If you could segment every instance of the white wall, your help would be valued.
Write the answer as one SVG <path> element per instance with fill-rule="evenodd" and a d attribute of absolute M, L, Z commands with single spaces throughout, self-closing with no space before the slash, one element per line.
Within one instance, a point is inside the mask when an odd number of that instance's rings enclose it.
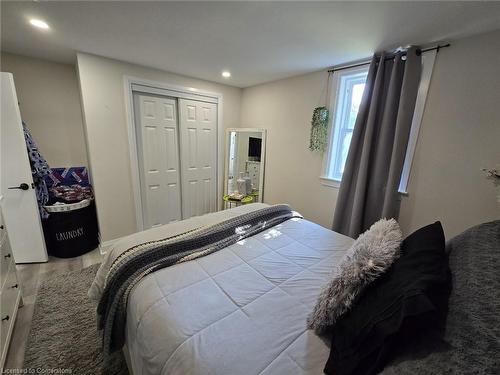
<path fill-rule="evenodd" d="M 136 225 L 132 186 L 128 135 L 127 130 L 123 76 L 130 76 L 169 84 L 193 87 L 205 91 L 221 93 L 223 97 L 223 128 L 239 126 L 240 116 L 241 89 L 165 72 L 149 68 L 87 54 L 77 53 L 77 65 L 79 76 L 90 165 L 96 197 L 98 216 L 102 240 L 107 241 L 135 232 Z"/>
<path fill-rule="evenodd" d="M 500 205 L 495 197 L 499 192 L 490 181 L 485 179 L 480 171 L 480 167 L 493 167 L 500 162 L 500 31 L 452 42 L 452 47 L 441 50 L 438 55 L 430 88 L 408 188 L 409 197 L 402 197 L 400 223 L 405 233 L 409 233 L 421 226 L 437 220 L 441 220 L 448 238 L 459 233 L 468 227 L 486 221 L 500 218 Z M 322 157 L 308 150 L 310 124 L 313 108 L 319 105 L 327 74 L 323 71 L 260 85 L 243 90 L 242 103 L 242 126 L 251 127 L 257 126 L 268 129 L 267 158 L 265 181 L 265 201 L 269 203 L 286 202 L 312 220 L 326 227 L 331 226 L 338 189 L 322 186 L 319 179 L 322 163 Z"/>
<path fill-rule="evenodd" d="M 500 163 L 500 32 L 499 31 L 452 42 L 452 47 L 440 50 L 436 63 L 429 92 L 408 189 L 409 196 L 402 199 L 400 222 L 403 229 L 407 232 L 438 219 L 442 221 L 447 237 L 451 237 L 476 224 L 495 219 L 500 219 L 500 205 L 497 201 L 497 194 L 500 194 L 500 187 L 495 187 L 491 181 L 485 178 L 481 168 L 493 168 Z"/>
<path fill-rule="evenodd" d="M 87 165 L 87 158 L 85 145 L 80 97 L 75 67 L 71 65 L 62 64 L 1 52 L 1 70 L 13 73 L 22 117 L 28 126 L 43 155 L 52 167 L 78 166 Z"/>
<path fill-rule="evenodd" d="M 219 92 L 224 95 L 224 127 L 261 127 L 268 129 L 266 160 L 265 201 L 269 203 L 289 203 L 309 219 L 330 228 L 338 190 L 321 184 L 322 155 L 308 151 L 310 124 L 313 108 L 322 104 L 327 74 L 323 71 L 251 87 L 244 90 L 86 54 L 78 54 L 77 62 L 89 143 L 88 147 L 98 206 L 98 212 L 103 240 L 110 240 L 136 231 L 123 87 L 123 75 L 133 76 L 170 84 L 196 87 L 202 90 Z M 442 220 L 448 238 L 474 224 L 500 217 L 500 207 L 496 200 L 498 189 L 478 171 L 482 167 L 493 167 L 500 163 L 500 113 L 497 108 L 500 89 L 500 31 L 452 42 L 452 47 L 441 50 L 437 59 L 408 188 L 409 196 L 402 198 L 400 221 L 405 233 L 435 220 Z M 76 79 L 73 67 L 2 53 L 2 69 L 14 72 L 23 114 L 44 154 L 52 165 L 77 165 L 86 163 Z"/>
<path fill-rule="evenodd" d="M 322 185 L 319 178 L 321 171 L 323 158 L 321 154 L 309 151 L 309 143 L 310 125 L 314 108 L 323 104 L 320 98 L 324 97 L 324 90 L 327 77 L 327 72 L 323 71 L 252 87 L 243 90 L 242 103 L 242 127 L 258 127 L 267 129 L 266 158 L 264 192 L 264 202 L 269 203 L 289 203 L 295 209 L 302 213 L 305 217 L 326 227 L 330 226 L 333 219 L 333 212 L 338 190 Z"/>

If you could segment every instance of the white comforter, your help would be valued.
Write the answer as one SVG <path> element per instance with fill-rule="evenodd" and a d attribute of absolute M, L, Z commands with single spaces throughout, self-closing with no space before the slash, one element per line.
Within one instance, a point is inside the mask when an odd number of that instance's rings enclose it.
<path fill-rule="evenodd" d="M 329 354 L 329 347 L 311 331 L 306 329 L 306 319 L 313 307 L 320 289 L 334 273 L 340 260 L 354 240 L 303 219 L 293 219 L 208 256 L 160 270 L 142 280 L 131 293 L 128 304 L 126 341 L 130 356 L 132 370 L 135 375 L 178 374 L 216 375 L 231 374 L 321 374 Z M 191 219 L 129 236 L 116 244 L 104 262 L 89 293 L 94 299 L 99 297 L 106 271 L 111 261 L 122 251 L 134 244 L 164 237 L 201 224 L 209 224 L 265 206 L 259 203 Z"/>

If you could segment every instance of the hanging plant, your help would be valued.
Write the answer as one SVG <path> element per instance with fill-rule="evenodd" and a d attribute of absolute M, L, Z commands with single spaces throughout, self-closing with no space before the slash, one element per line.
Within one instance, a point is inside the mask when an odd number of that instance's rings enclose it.
<path fill-rule="evenodd" d="M 480 169 L 485 172 L 488 179 L 492 180 L 493 183 L 495 187 L 500 187 L 500 164 L 493 169 L 488 169 L 484 168 Z M 497 202 L 500 203 L 500 194 L 498 194 L 497 197 Z"/>
<path fill-rule="evenodd" d="M 311 129 L 309 150 L 314 151 L 324 152 L 327 147 L 328 125 L 329 110 L 325 106 L 314 108 L 313 116 L 311 123 Z"/>

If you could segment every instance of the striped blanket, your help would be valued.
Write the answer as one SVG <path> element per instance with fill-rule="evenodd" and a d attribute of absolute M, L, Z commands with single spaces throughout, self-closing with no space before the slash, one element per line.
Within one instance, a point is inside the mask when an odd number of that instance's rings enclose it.
<path fill-rule="evenodd" d="M 302 217 L 297 213 L 292 211 L 288 205 L 276 205 L 261 209 L 232 218 L 213 225 L 199 228 L 171 237 L 144 243 L 130 248 L 118 256 L 111 266 L 107 276 L 104 289 L 97 308 L 98 320 L 98 328 L 102 330 L 103 346 L 104 353 L 109 354 L 121 348 L 124 344 L 127 303 L 129 294 L 134 286 L 146 276 L 160 269 L 208 255 L 271 227 L 294 217 Z"/>

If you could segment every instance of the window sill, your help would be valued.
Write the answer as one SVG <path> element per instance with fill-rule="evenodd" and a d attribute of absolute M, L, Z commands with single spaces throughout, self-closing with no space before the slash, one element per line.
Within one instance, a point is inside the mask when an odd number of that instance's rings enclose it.
<path fill-rule="evenodd" d="M 340 186 L 340 180 L 338 180 L 323 176 L 320 176 L 320 180 L 322 185 L 338 189 Z M 399 195 L 407 197 L 409 195 L 407 191 L 398 191 Z"/>
<path fill-rule="evenodd" d="M 338 189 L 340 186 L 340 180 L 338 180 L 323 176 L 320 176 L 320 180 L 322 185 L 329 187 Z"/>

